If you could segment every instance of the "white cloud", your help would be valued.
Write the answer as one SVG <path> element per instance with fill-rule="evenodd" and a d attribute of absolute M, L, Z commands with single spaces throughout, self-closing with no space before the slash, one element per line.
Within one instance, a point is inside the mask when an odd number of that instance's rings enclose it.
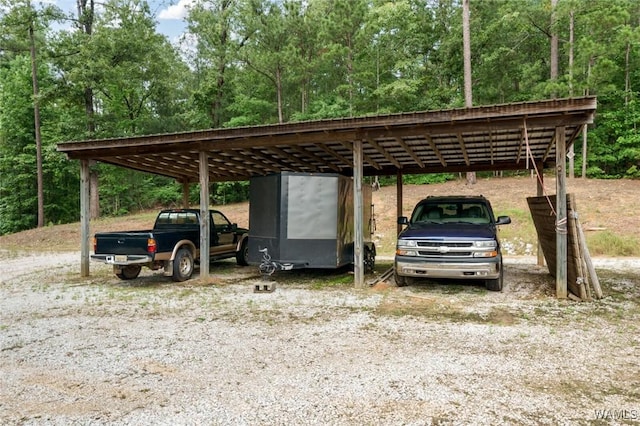
<path fill-rule="evenodd" d="M 181 20 L 185 18 L 187 14 L 189 7 L 193 5 L 194 0 L 179 0 L 177 4 L 168 7 L 159 12 L 158 19 L 163 20 Z"/>

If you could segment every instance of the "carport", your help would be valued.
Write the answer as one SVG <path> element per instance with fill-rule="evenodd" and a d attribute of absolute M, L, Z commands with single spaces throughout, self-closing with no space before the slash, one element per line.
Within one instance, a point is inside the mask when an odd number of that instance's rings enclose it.
<path fill-rule="evenodd" d="M 556 290 L 559 298 L 567 297 L 566 224 L 566 153 L 584 127 L 593 122 L 597 102 L 595 97 L 582 97 L 442 110 L 324 120 L 108 139 L 60 143 L 57 150 L 81 162 L 81 276 L 89 276 L 89 163 L 97 161 L 174 178 L 183 184 L 185 204 L 188 197 L 188 184 L 197 181 L 200 185 L 200 209 L 203 213 L 209 210 L 209 182 L 245 180 L 255 176 L 285 171 L 313 173 L 337 173 L 354 177 L 355 248 L 354 279 L 356 288 L 364 288 L 362 217 L 362 176 L 398 175 L 397 200 L 398 217 L 402 214 L 402 175 L 409 174 L 521 170 L 535 169 L 542 174 L 543 169 L 556 168 L 557 234 Z M 209 230 L 208 215 L 202 214 L 200 257 L 209 258 Z M 209 262 L 201 262 L 200 274 L 203 278 L 209 275 Z M 538 179 L 538 196 L 543 191 Z"/>

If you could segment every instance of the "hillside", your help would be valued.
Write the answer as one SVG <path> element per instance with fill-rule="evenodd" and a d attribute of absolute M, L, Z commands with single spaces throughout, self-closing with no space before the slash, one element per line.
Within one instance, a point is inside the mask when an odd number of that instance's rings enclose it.
<path fill-rule="evenodd" d="M 567 192 L 575 194 L 580 220 L 587 233 L 590 250 L 594 256 L 640 256 L 640 216 L 637 205 L 640 201 L 640 180 L 591 180 L 573 179 L 568 181 Z M 405 185 L 403 195 L 403 212 L 408 216 L 418 200 L 429 195 L 461 194 L 466 195 L 481 194 L 489 198 L 497 215 L 511 215 L 512 224 L 502 227 L 501 235 L 509 254 L 531 254 L 535 243 L 535 234 L 525 198 L 536 195 L 536 181 L 528 176 L 502 178 L 480 179 L 474 186 L 467 186 L 464 180 L 431 185 Z M 0 237 L 0 248 L 10 250 L 79 250 L 80 227 L 77 223 L 35 229 Z M 388 186 L 374 192 L 373 197 L 377 225 L 374 238 L 379 254 L 390 255 L 394 251 L 396 226 L 396 186 Z M 156 212 L 151 211 L 120 218 L 104 218 L 91 223 L 91 232 L 142 229 L 152 227 Z M 248 226 L 248 203 L 239 203 L 217 207 L 232 220 L 242 226 Z M 546 195 L 555 196 L 555 179 L 547 177 L 545 181 Z"/>

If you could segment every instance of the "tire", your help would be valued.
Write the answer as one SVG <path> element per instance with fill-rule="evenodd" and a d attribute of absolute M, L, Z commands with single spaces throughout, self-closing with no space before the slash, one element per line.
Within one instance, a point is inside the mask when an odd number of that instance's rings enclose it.
<path fill-rule="evenodd" d="M 486 288 L 490 291 L 494 291 L 498 292 L 502 291 L 503 285 L 503 271 L 502 264 L 500 264 L 500 271 L 499 278 L 495 279 L 486 280 L 485 283 Z"/>
<path fill-rule="evenodd" d="M 120 269 L 121 271 L 120 273 L 116 273 L 117 277 L 123 280 L 129 280 L 137 278 L 141 271 L 142 267 L 139 265 L 126 265 Z"/>
<path fill-rule="evenodd" d="M 364 254 L 364 272 L 367 273 L 373 273 L 375 268 L 375 256 L 376 258 L 375 246 L 371 247 L 365 247 Z"/>
<path fill-rule="evenodd" d="M 247 266 L 249 265 L 248 260 L 249 253 L 248 248 L 248 240 L 249 239 L 245 238 L 242 243 L 240 249 L 236 254 L 236 261 L 238 265 L 243 266 Z"/>
<path fill-rule="evenodd" d="M 173 262 L 173 273 L 172 277 L 173 281 L 181 282 L 190 279 L 193 273 L 194 269 L 194 261 L 190 250 L 181 247 L 178 251 Z"/>
<path fill-rule="evenodd" d="M 397 286 L 399 287 L 403 287 L 409 285 L 411 285 L 413 282 L 412 278 L 403 276 L 397 274 L 397 272 L 394 272 L 394 278 Z"/>

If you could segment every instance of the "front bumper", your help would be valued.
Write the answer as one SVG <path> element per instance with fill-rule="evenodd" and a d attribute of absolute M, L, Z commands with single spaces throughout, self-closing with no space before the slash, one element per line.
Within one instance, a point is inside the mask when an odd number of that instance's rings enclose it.
<path fill-rule="evenodd" d="M 104 254 L 96 254 L 90 256 L 91 260 L 113 265 L 120 265 L 124 266 L 129 265 L 140 264 L 144 265 L 153 262 L 153 257 L 149 255 L 126 255 Z"/>
<path fill-rule="evenodd" d="M 394 264 L 396 273 L 401 276 L 431 278 L 470 279 L 497 279 L 500 275 L 501 262 L 499 257 L 494 258 L 491 262 L 486 259 L 480 259 L 468 262 L 436 260 L 426 260 L 423 258 L 417 258 L 401 256 L 396 256 Z"/>

